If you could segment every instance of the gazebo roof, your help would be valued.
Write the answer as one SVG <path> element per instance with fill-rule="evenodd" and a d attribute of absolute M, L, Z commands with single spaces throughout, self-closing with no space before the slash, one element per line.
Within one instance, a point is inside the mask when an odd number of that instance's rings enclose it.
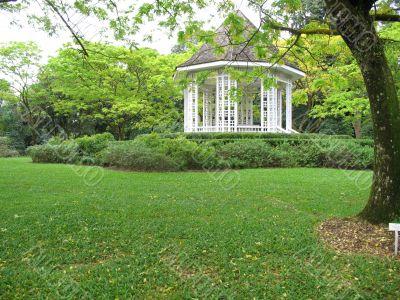
<path fill-rule="evenodd" d="M 236 61 L 253 62 L 261 60 L 256 58 L 253 47 L 245 44 L 241 45 L 233 46 L 230 40 L 230 36 L 228 28 L 222 24 L 216 31 L 216 35 L 215 40 L 216 46 L 208 44 L 203 44 L 199 50 L 187 61 L 177 67 L 186 67 L 201 64 L 219 61 Z M 255 25 L 254 25 L 240 10 L 236 13 L 246 21 L 245 28 L 244 36 L 249 35 L 257 29 Z M 224 53 L 220 54 L 215 53 L 215 47 L 221 47 L 224 51 Z"/>
<path fill-rule="evenodd" d="M 205 64 L 213 63 L 222 61 L 256 63 L 258 62 L 263 63 L 269 62 L 265 59 L 261 59 L 256 56 L 254 47 L 245 43 L 238 45 L 232 45 L 229 30 L 223 23 L 216 31 L 215 41 L 216 45 L 204 44 L 201 47 L 191 58 L 177 67 L 178 68 L 182 68 Z M 258 28 L 239 10 L 235 13 L 246 21 L 243 34 L 246 37 L 250 37 Z M 274 46 L 269 47 L 271 53 L 274 54 L 278 52 L 278 49 Z M 297 66 L 285 62 L 286 65 L 301 71 Z M 216 53 L 216 47 L 224 50 L 222 54 Z"/>

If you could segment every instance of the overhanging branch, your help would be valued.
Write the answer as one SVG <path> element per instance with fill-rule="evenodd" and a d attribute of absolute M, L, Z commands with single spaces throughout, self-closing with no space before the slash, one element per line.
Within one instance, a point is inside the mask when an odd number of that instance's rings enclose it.
<path fill-rule="evenodd" d="M 392 14 L 382 14 L 376 13 L 378 14 L 371 14 L 371 16 L 375 21 L 390 22 L 400 22 L 400 15 Z"/>
<path fill-rule="evenodd" d="M 80 37 L 78 36 L 70 25 L 65 19 L 53 2 L 49 0 L 44 0 L 59 17 L 62 21 L 73 36 L 76 41 L 80 46 L 85 56 L 89 56 L 89 55 L 85 47 L 82 42 Z"/>
<path fill-rule="evenodd" d="M 268 24 L 271 28 L 277 30 L 286 31 L 295 35 L 312 34 L 317 35 L 317 34 L 324 35 L 339 35 L 338 31 L 337 30 L 333 30 L 326 28 L 305 29 L 295 29 L 290 27 L 282 26 L 275 24 Z"/>
<path fill-rule="evenodd" d="M 286 31 L 295 35 L 331 35 L 339 35 L 339 32 L 337 30 L 326 28 L 301 29 L 297 29 L 285 26 L 263 20 L 264 23 L 267 22 L 269 26 L 273 29 L 277 30 Z M 400 15 L 384 14 L 371 14 L 371 17 L 375 20 L 373 21 L 390 22 L 400 22 Z"/>

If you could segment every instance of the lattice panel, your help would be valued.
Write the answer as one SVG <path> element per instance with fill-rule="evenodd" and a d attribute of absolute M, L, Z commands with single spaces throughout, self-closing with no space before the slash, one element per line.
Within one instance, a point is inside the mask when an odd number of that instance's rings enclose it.
<path fill-rule="evenodd" d="M 231 99 L 231 93 L 232 89 L 236 88 L 237 84 L 235 80 L 230 80 L 229 75 L 223 74 L 225 75 L 218 75 L 217 78 L 216 113 L 216 123 L 219 131 L 223 132 L 232 131 L 236 131 L 237 117 L 237 103 Z"/>
<path fill-rule="evenodd" d="M 222 132 L 223 128 L 224 112 L 224 76 L 220 75 L 218 76 L 217 77 L 217 85 L 216 106 L 216 125 L 218 129 L 218 131 Z"/>
<path fill-rule="evenodd" d="M 193 83 L 190 83 L 188 89 L 188 119 L 188 127 L 190 131 L 197 131 L 198 125 L 198 88 L 197 84 Z"/>
<path fill-rule="evenodd" d="M 229 117 L 228 121 L 229 125 L 229 131 L 236 131 L 237 129 L 238 118 L 237 113 L 237 103 L 236 99 L 231 99 L 232 96 L 236 96 L 237 82 L 234 80 L 230 80 L 229 83 L 229 113 L 228 111 Z"/>
<path fill-rule="evenodd" d="M 277 103 L 277 89 L 275 88 L 271 88 L 268 90 L 264 91 L 263 99 L 262 104 L 263 102 L 263 126 L 268 132 L 272 132 L 276 131 L 277 123 L 277 110 L 278 112 Z"/>

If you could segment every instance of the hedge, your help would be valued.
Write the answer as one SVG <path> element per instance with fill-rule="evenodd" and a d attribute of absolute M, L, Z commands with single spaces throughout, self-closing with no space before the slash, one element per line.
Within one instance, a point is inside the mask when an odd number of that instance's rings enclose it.
<path fill-rule="evenodd" d="M 277 167 L 324 167 L 354 169 L 371 169 L 374 161 L 373 148 L 368 141 L 360 141 L 346 138 L 336 139 L 329 138 L 303 139 L 291 139 L 279 138 L 265 139 L 245 138 L 233 139 L 189 139 L 181 135 L 174 135 L 174 139 L 154 134 L 140 136 L 131 141 L 117 142 L 105 137 L 87 137 L 55 144 L 49 144 L 32 147 L 28 150 L 34 162 L 47 162 L 93 164 L 136 170 L 166 170 L 170 171 L 204 169 Z"/>
<path fill-rule="evenodd" d="M 230 133 L 177 133 L 161 134 L 161 137 L 166 138 L 176 138 L 180 136 L 184 137 L 191 140 L 195 140 L 224 139 L 270 139 L 289 139 L 293 140 L 306 139 L 354 139 L 348 135 L 336 135 L 314 134 L 298 134 L 276 133 L 236 133 L 232 132 Z"/>
<path fill-rule="evenodd" d="M 99 155 L 101 151 L 108 147 L 109 143 L 115 141 L 113 136 L 109 133 L 104 133 L 91 136 L 85 136 L 70 140 L 63 140 L 57 137 L 50 139 L 47 144 L 28 147 L 27 152 L 34 162 L 61 163 L 70 163 L 94 165 L 99 163 Z"/>

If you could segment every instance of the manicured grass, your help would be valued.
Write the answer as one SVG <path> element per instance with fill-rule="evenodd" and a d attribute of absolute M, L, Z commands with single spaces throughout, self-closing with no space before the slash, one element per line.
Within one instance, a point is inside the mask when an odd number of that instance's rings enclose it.
<path fill-rule="evenodd" d="M 229 190 L 215 178 L 224 173 L 189 172 L 185 173 L 135 173 L 106 170 L 101 181 L 95 186 L 86 185 L 82 173 L 92 169 L 64 165 L 32 164 L 28 158 L 0 159 L 0 294 L 2 298 L 44 298 L 147 299 L 172 298 L 254 299 L 354 299 L 357 295 L 366 299 L 396 299 L 400 297 L 400 264 L 395 260 L 356 255 L 339 255 L 321 245 L 315 233 L 315 225 L 326 218 L 352 216 L 362 208 L 368 195 L 368 190 L 359 188 L 358 176 L 366 177 L 370 182 L 371 173 L 323 169 L 259 169 L 238 171 L 238 184 Z"/>

